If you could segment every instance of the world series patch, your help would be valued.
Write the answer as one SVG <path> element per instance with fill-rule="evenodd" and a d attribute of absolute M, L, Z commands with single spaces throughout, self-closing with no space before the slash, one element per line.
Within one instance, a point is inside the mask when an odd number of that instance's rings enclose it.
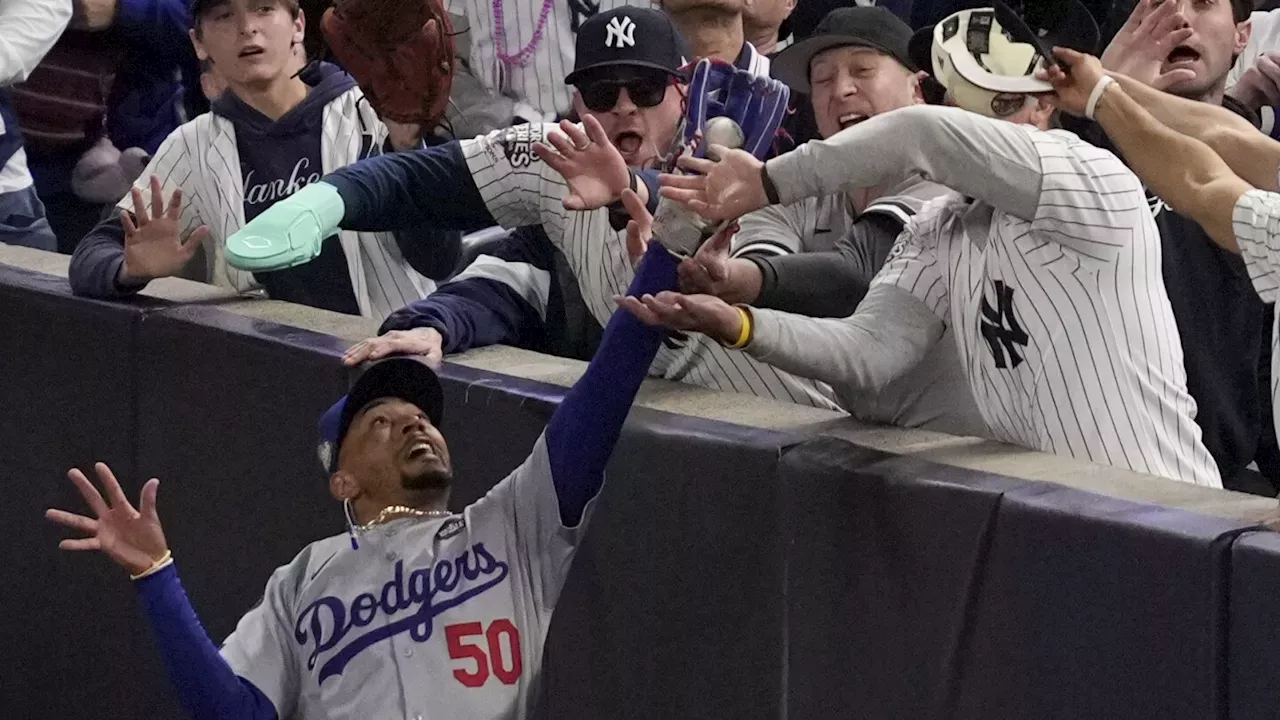
<path fill-rule="evenodd" d="M 520 125 L 507 130 L 500 139 L 499 143 L 508 162 L 514 167 L 520 168 L 529 166 L 535 158 L 532 147 L 534 143 L 543 141 L 543 134 L 541 125 Z"/>

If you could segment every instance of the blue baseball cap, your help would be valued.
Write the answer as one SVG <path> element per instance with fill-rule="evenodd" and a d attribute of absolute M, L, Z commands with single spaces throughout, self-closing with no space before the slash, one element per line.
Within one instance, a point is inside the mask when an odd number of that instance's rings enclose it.
<path fill-rule="evenodd" d="M 433 425 L 440 427 L 443 415 L 443 389 L 437 374 L 425 361 L 416 357 L 394 357 L 368 364 L 352 386 L 349 392 L 332 405 L 321 417 L 318 424 L 319 430 L 318 456 L 325 471 L 330 474 L 336 472 L 339 451 L 356 415 L 372 401 L 382 398 L 397 398 L 413 404 L 424 412 Z"/>

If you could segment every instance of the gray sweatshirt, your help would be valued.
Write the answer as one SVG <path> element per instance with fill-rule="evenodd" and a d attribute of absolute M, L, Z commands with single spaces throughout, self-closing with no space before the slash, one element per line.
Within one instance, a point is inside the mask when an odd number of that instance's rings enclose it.
<path fill-rule="evenodd" d="M 904 224 L 929 202 L 939 198 L 956 198 L 948 189 L 913 174 L 873 202 L 860 214 L 853 216 L 844 193 L 804 199 L 789 205 L 772 206 L 743 217 L 735 241 L 735 255 L 748 257 L 762 269 L 763 291 L 753 306 L 815 316 L 836 317 L 875 315 L 882 311 L 864 305 L 868 286 L 885 261 Z M 940 337 L 914 367 L 872 388 L 854 383 L 835 384 L 836 399 L 844 409 L 859 420 L 966 436 L 985 436 L 987 430 L 972 395 L 950 333 L 934 318 Z M 846 359 L 823 355 L 817 364 L 788 364 L 787 353 L 770 353 L 770 348 L 792 348 L 805 341 L 796 327 L 783 323 L 762 323 L 749 350 L 754 357 L 805 377 L 821 378 L 830 363 Z M 911 353 L 911 348 L 885 348 L 896 353 Z M 902 322 L 922 323 L 924 319 L 907 317 Z"/>

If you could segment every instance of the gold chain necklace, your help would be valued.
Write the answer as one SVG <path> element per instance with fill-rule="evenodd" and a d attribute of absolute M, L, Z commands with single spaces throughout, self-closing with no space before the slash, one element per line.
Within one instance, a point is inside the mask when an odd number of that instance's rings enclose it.
<path fill-rule="evenodd" d="M 371 521 L 356 528 L 362 531 L 367 531 L 373 527 L 389 520 L 396 515 L 421 518 L 438 517 L 451 517 L 453 513 L 442 510 L 423 510 L 401 505 L 393 505 L 385 508 Z"/>

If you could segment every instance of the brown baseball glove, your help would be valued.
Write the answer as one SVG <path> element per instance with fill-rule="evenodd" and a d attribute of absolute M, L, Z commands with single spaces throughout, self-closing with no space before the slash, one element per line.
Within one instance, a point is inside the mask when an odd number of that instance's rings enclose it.
<path fill-rule="evenodd" d="M 452 24 L 441 0 L 339 0 L 323 14 L 321 28 L 335 58 L 356 80 L 376 112 L 385 120 L 422 125 L 424 133 L 435 127 L 443 116 L 449 99 L 455 60 Z"/>

